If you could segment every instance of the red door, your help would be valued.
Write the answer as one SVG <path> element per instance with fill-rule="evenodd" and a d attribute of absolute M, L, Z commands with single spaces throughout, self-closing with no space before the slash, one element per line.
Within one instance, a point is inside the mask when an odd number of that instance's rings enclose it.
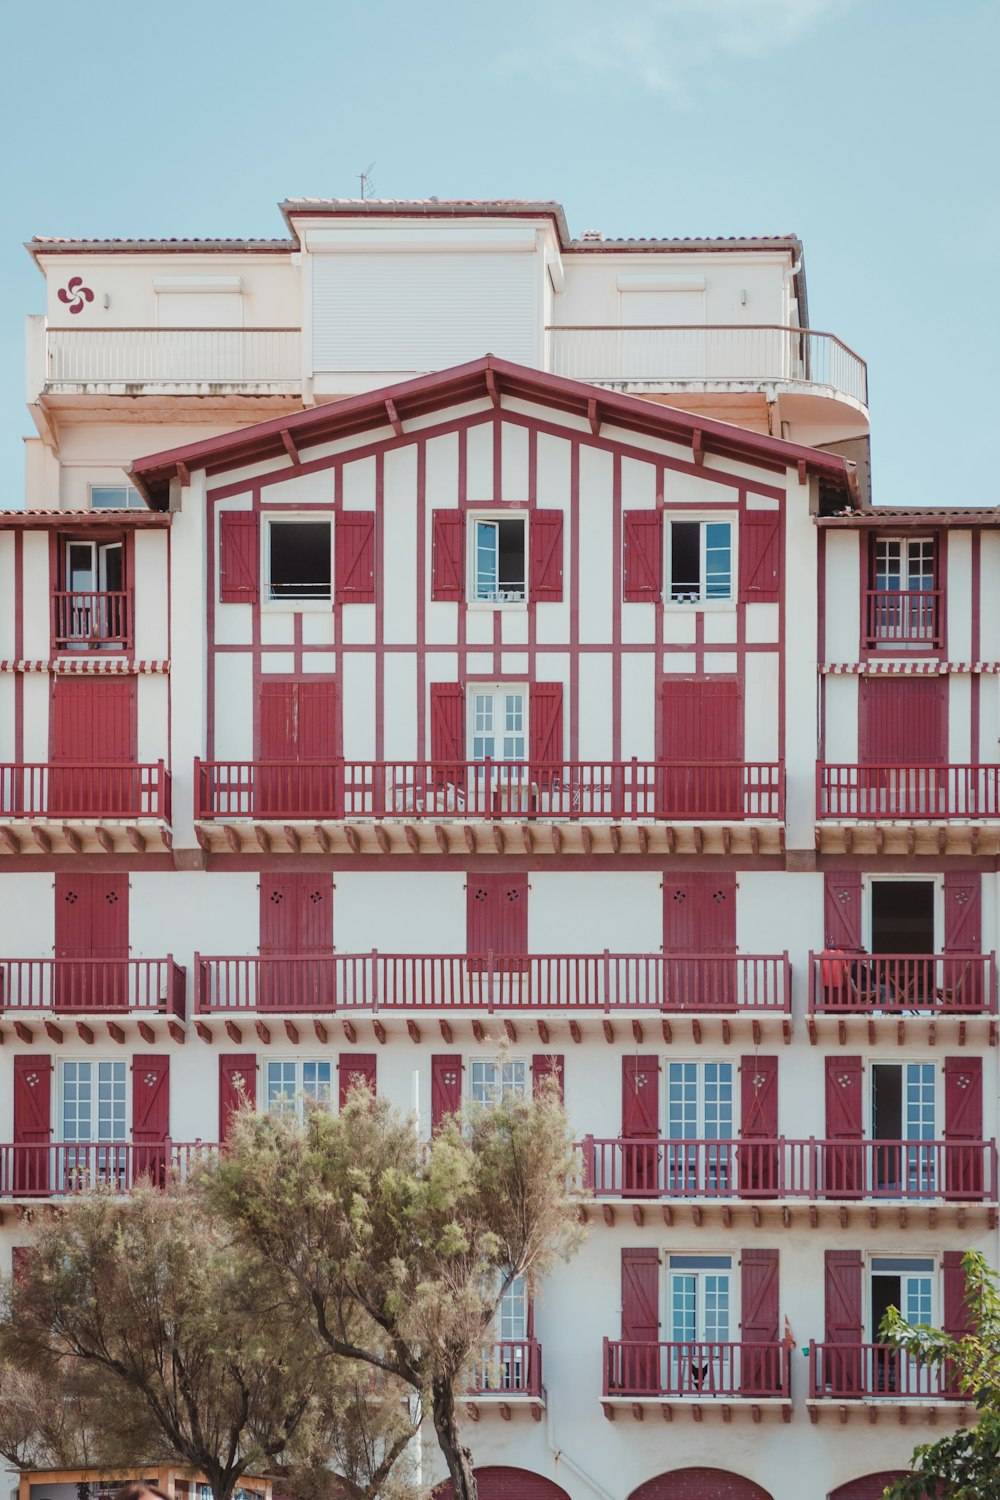
<path fill-rule="evenodd" d="M 740 1387 L 744 1395 L 774 1397 L 782 1395 L 781 1352 L 779 1345 L 779 1255 L 777 1249 L 744 1249 L 741 1258 L 742 1317 L 741 1322 L 742 1348 L 741 1352 Z"/>
<path fill-rule="evenodd" d="M 500 874 L 469 874 L 467 882 L 467 949 L 470 972 L 510 975 L 527 972 L 528 931 L 528 873 Z M 520 993 L 521 980 L 516 984 Z"/>
<path fill-rule="evenodd" d="M 58 1010 L 127 1010 L 129 1002 L 129 881 L 125 874 L 79 874 L 55 876 L 55 969 L 54 1004 Z"/>
<path fill-rule="evenodd" d="M 947 707 L 948 681 L 947 677 L 865 676 L 859 677 L 859 760 L 862 766 L 876 768 L 865 773 L 858 811 L 860 815 L 945 815 L 948 811 L 947 770 L 936 770 L 947 763 L 948 714 Z"/>
<path fill-rule="evenodd" d="M 142 1055 L 135 1058 L 132 1065 L 132 1101 L 133 1179 L 147 1175 L 155 1185 L 164 1186 L 167 1177 L 168 1165 L 165 1143 L 169 1136 L 169 1093 L 170 1059 L 168 1055 Z"/>
<path fill-rule="evenodd" d="M 14 1193 L 21 1195 L 45 1194 L 49 1191 L 50 1171 L 52 1063 L 48 1056 L 17 1055 L 14 1059 L 13 1135 L 14 1142 L 12 1182 Z"/>
<path fill-rule="evenodd" d="M 437 1132 L 447 1116 L 459 1114 L 461 1110 L 462 1088 L 462 1060 L 459 1054 L 438 1054 L 431 1057 L 431 1119 L 432 1131 Z"/>
<path fill-rule="evenodd" d="M 244 1102 L 253 1107 L 256 1103 L 256 1084 L 257 1062 L 253 1054 L 222 1054 L 219 1059 L 220 1142 L 225 1143 L 228 1137 L 232 1116 Z"/>
<path fill-rule="evenodd" d="M 374 1095 L 376 1088 L 377 1059 L 375 1054 L 341 1054 L 339 1061 L 339 1107 L 343 1109 L 352 1087 L 359 1083 L 364 1083 Z"/>
<path fill-rule="evenodd" d="M 978 873 L 946 872 L 944 878 L 944 953 L 954 956 L 943 965 L 944 992 L 942 998 L 946 1010 L 957 1012 L 980 1009 L 984 1003 L 983 969 L 976 959 L 982 952 L 982 878 Z"/>
<path fill-rule="evenodd" d="M 861 1057 L 836 1054 L 826 1057 L 826 1133 L 827 1137 L 825 1182 L 827 1195 L 836 1198 L 861 1196 L 864 1180 L 863 1119 L 863 1067 Z"/>
<path fill-rule="evenodd" d="M 622 1190 L 629 1196 L 656 1195 L 659 1189 L 659 1059 L 655 1056 L 627 1056 L 622 1059 Z"/>
<path fill-rule="evenodd" d="M 332 885 L 328 876 L 293 871 L 274 875 L 262 874 L 260 882 L 260 955 L 258 1001 L 259 1005 L 289 1011 L 332 1008 L 334 1001 L 334 975 L 332 962 Z"/>
<path fill-rule="evenodd" d="M 950 1198 L 977 1199 L 983 1196 L 983 1102 L 982 1059 L 978 1057 L 953 1057 L 945 1058 L 944 1067 L 946 1166 L 945 1195 Z"/>
<path fill-rule="evenodd" d="M 862 1257 L 859 1250 L 826 1250 L 825 1258 L 825 1343 L 836 1347 L 825 1349 L 819 1381 L 820 1390 L 830 1389 L 831 1394 L 849 1394 L 861 1391 L 862 1297 Z"/>
<path fill-rule="evenodd" d="M 52 766 L 49 776 L 47 811 L 49 816 L 99 816 L 117 814 L 136 817 L 143 812 L 137 769 L 137 679 L 134 675 L 71 677 L 57 674 L 53 679 L 51 706 L 50 755 Z"/>
<path fill-rule="evenodd" d="M 616 1378 L 613 1385 L 627 1393 L 657 1392 L 659 1388 L 659 1291 L 660 1261 L 656 1248 L 622 1249 L 621 1257 L 622 1350 L 617 1370 L 611 1372 Z"/>
<path fill-rule="evenodd" d="M 774 1056 L 747 1055 L 741 1058 L 741 1115 L 740 1194 L 759 1196 L 778 1196 L 781 1190 L 779 1153 L 775 1143 L 778 1136 L 778 1059 Z"/>
<path fill-rule="evenodd" d="M 670 1009 L 732 1010 L 736 1008 L 736 893 L 736 874 L 699 872 L 674 878 L 666 876 L 663 882 L 664 915 L 663 920 L 666 1000 Z"/>
<path fill-rule="evenodd" d="M 337 679 L 330 677 L 312 676 L 294 680 L 263 677 L 260 684 L 259 767 L 255 813 L 261 817 L 293 816 L 298 817 L 335 818 L 342 814 L 342 768 L 338 765 L 337 708 Z"/>
<path fill-rule="evenodd" d="M 661 759 L 669 764 L 661 771 L 659 780 L 661 817 L 681 821 L 699 818 L 740 819 L 743 815 L 743 710 L 741 685 L 739 679 L 712 676 L 703 678 L 666 678 L 662 685 L 661 720 Z"/>

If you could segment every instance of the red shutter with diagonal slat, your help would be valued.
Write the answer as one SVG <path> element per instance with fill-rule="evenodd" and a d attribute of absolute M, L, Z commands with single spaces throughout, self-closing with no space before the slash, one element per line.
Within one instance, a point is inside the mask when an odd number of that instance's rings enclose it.
<path fill-rule="evenodd" d="M 13 1188 L 16 1193 L 44 1193 L 49 1187 L 49 1149 L 51 1134 L 52 1060 L 47 1056 L 16 1055 L 14 1059 L 13 1098 L 13 1141 L 17 1149 L 14 1153 Z"/>
<path fill-rule="evenodd" d="M 169 1055 L 153 1055 L 141 1054 L 136 1057 L 132 1066 L 132 1137 L 136 1145 L 158 1144 L 166 1140 L 169 1134 L 169 1094 L 170 1060 Z"/>
<path fill-rule="evenodd" d="M 232 1116 L 244 1101 L 251 1106 L 256 1105 L 256 1078 L 257 1062 L 253 1054 L 222 1054 L 219 1058 L 220 1141 L 225 1142 L 228 1137 Z"/>
<path fill-rule="evenodd" d="M 336 518 L 334 541 L 335 565 L 335 602 L 339 604 L 360 603 L 373 603 L 375 599 L 375 516 L 373 512 L 353 511 L 341 511 Z"/>
<path fill-rule="evenodd" d="M 430 684 L 430 725 L 431 759 L 443 781 L 455 781 L 459 774 L 459 765 L 465 761 L 464 690 L 460 683 L 435 682 Z"/>
<path fill-rule="evenodd" d="M 259 590 L 259 516 L 250 512 L 223 511 L 219 518 L 219 550 L 220 602 L 224 604 L 233 603 L 253 604 L 257 602 Z"/>
<path fill-rule="evenodd" d="M 969 1332 L 971 1325 L 971 1316 L 966 1301 L 966 1276 L 963 1264 L 964 1251 L 945 1251 L 942 1258 L 943 1278 L 943 1330 L 953 1337 L 958 1338 Z"/>
<path fill-rule="evenodd" d="M 622 1340 L 644 1342 L 657 1342 L 659 1334 L 659 1256 L 656 1248 L 623 1248 L 621 1255 Z"/>
<path fill-rule="evenodd" d="M 860 1056 L 835 1054 L 827 1057 L 825 1063 L 826 1134 L 829 1144 L 826 1149 L 826 1190 L 834 1196 L 859 1196 L 863 1181 L 863 1147 L 859 1144 L 863 1136 L 863 1064 Z"/>
<path fill-rule="evenodd" d="M 655 602 L 661 599 L 663 587 L 663 518 L 660 510 L 641 510 L 624 512 L 624 601 L 629 602 Z"/>
<path fill-rule="evenodd" d="M 622 1059 L 623 1104 L 622 1109 L 622 1134 L 624 1138 L 656 1138 L 659 1133 L 659 1062 L 657 1056 L 627 1056 Z"/>
<path fill-rule="evenodd" d="M 982 1005 L 984 979 L 982 967 L 973 960 L 982 952 L 982 879 L 978 873 L 946 872 L 944 876 L 944 953 L 957 956 L 943 965 L 944 996 L 950 1009 L 974 1009 Z"/>
<path fill-rule="evenodd" d="M 532 1069 L 533 1091 L 537 1093 L 541 1086 L 551 1078 L 555 1079 L 558 1089 L 560 1102 L 564 1102 L 564 1078 L 565 1064 L 563 1055 L 547 1053 L 532 1056 Z"/>
<path fill-rule="evenodd" d="M 779 1339 L 779 1256 L 777 1249 L 744 1249 L 741 1256 L 741 1272 L 742 1342 L 747 1343 L 777 1343 Z"/>
<path fill-rule="evenodd" d="M 529 722 L 531 775 L 533 780 L 542 782 L 547 790 L 553 779 L 561 778 L 563 753 L 563 688 L 561 683 L 540 682 L 531 684 L 529 692 Z"/>
<path fill-rule="evenodd" d="M 825 1255 L 825 1342 L 835 1344 L 860 1344 L 862 1340 L 862 1255 L 858 1250 L 826 1250 Z"/>
<path fill-rule="evenodd" d="M 559 510 L 534 510 L 530 515 L 528 523 L 529 541 L 529 598 L 531 602 L 559 602 L 563 596 L 563 512 Z"/>
<path fill-rule="evenodd" d="M 983 1155 L 980 1143 L 983 1139 L 983 1105 L 982 1058 L 953 1056 L 944 1060 L 946 1196 L 953 1198 L 979 1198 L 983 1191 Z"/>
<path fill-rule="evenodd" d="M 741 1135 L 743 1139 L 760 1138 L 774 1140 L 778 1134 L 778 1058 L 774 1056 L 748 1056 L 741 1057 Z"/>
<path fill-rule="evenodd" d="M 739 535 L 740 559 L 740 599 L 742 603 L 763 602 L 778 602 L 780 575 L 780 514 L 776 511 L 748 511 L 742 518 Z"/>
<path fill-rule="evenodd" d="M 465 521 L 461 510 L 434 510 L 432 517 L 432 575 L 431 598 L 436 601 L 461 601 L 464 596 L 464 545 Z"/>
<path fill-rule="evenodd" d="M 849 952 L 861 951 L 861 931 L 862 879 L 860 870 L 842 873 L 826 873 L 825 878 L 825 948 Z"/>
<path fill-rule="evenodd" d="M 342 1110 L 352 1087 L 359 1083 L 364 1083 L 374 1095 L 376 1090 L 377 1058 L 375 1054 L 356 1053 L 358 1054 L 341 1054 L 339 1061 L 339 1106 Z"/>
<path fill-rule="evenodd" d="M 462 1098 L 462 1060 L 459 1054 L 437 1054 L 431 1056 L 431 1129 L 436 1132 L 447 1116 L 460 1114 Z"/>

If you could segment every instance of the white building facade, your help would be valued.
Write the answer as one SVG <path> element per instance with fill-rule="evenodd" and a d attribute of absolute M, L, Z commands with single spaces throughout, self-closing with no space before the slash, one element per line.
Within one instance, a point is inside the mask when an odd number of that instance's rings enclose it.
<path fill-rule="evenodd" d="M 865 365 L 835 337 L 808 329 L 803 249 L 797 240 L 572 241 L 558 204 L 309 202 L 283 204 L 289 238 L 263 242 L 31 242 L 47 288 L 47 314 L 29 321 L 27 509 L 0 513 L 0 1231 L 9 1251 L 28 1241 L 24 1210 L 81 1186 L 180 1167 L 222 1139 L 240 1085 L 264 1108 L 305 1093 L 339 1099 L 358 1075 L 432 1128 L 448 1111 L 557 1074 L 579 1146 L 586 1247 L 532 1298 L 515 1288 L 466 1404 L 482 1495 L 656 1500 L 874 1498 L 918 1442 L 974 1416 L 938 1379 L 879 1347 L 877 1325 L 890 1302 L 917 1319 L 963 1327 L 962 1251 L 996 1252 L 996 869 L 1000 830 L 996 512 L 873 510 L 868 499 Z"/>

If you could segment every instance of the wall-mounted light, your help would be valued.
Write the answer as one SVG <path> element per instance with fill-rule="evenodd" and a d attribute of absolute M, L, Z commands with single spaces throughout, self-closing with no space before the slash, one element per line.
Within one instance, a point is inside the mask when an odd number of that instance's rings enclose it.
<path fill-rule="evenodd" d="M 746 288 L 742 288 L 740 294 L 740 299 L 741 305 L 746 306 L 748 299 L 748 294 Z"/>
<path fill-rule="evenodd" d="M 109 293 L 105 292 L 102 298 L 102 304 L 105 309 L 108 309 L 110 305 L 110 298 Z"/>

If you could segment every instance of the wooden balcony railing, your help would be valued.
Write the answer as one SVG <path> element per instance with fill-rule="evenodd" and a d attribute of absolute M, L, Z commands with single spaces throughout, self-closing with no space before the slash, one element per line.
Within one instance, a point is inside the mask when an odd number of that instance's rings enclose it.
<path fill-rule="evenodd" d="M 865 613 L 866 626 L 865 643 L 867 647 L 938 647 L 941 643 L 941 609 L 943 594 L 941 590 L 867 590 L 866 594 Z"/>
<path fill-rule="evenodd" d="M 997 1013 L 997 966 L 995 953 L 940 955 L 856 954 L 830 950 L 818 954 L 810 952 L 809 1013 L 883 1013 L 900 1015 Z"/>
<path fill-rule="evenodd" d="M 161 1186 L 176 1173 L 183 1181 L 195 1165 L 215 1154 L 219 1146 L 209 1142 L 179 1143 L 169 1140 L 153 1144 L 137 1144 L 129 1142 L 14 1144 L 0 1144 L 0 1198 L 41 1198 L 69 1196 L 95 1186 L 108 1187 L 126 1193 L 140 1178 L 147 1177 Z"/>
<path fill-rule="evenodd" d="M 809 1400 L 834 1399 L 883 1398 L 895 1401 L 957 1399 L 962 1395 L 951 1382 L 947 1367 L 930 1367 L 888 1345 L 869 1343 L 809 1343 Z"/>
<path fill-rule="evenodd" d="M 782 763 L 633 761 L 581 762 L 539 765 L 520 762 L 469 761 L 453 762 L 241 762 L 195 761 L 195 815 L 197 819 L 415 819 L 419 818 L 676 820 L 737 821 L 782 819 L 784 802 L 784 776 Z"/>
<path fill-rule="evenodd" d="M 623 325 L 547 326 L 552 372 L 585 381 L 659 383 L 702 380 L 751 382 L 788 381 L 830 387 L 867 406 L 867 374 L 865 362 L 836 336 L 820 331 L 777 325 L 696 325 Z"/>
<path fill-rule="evenodd" d="M 195 956 L 196 1010 L 201 1013 L 257 1010 L 308 1011 L 481 1008 L 489 1012 L 511 1009 L 635 1009 L 699 1013 L 790 1013 L 791 971 L 787 954 L 722 956 L 631 954 L 386 954 L 375 951 L 366 954 L 318 956 Z"/>
<path fill-rule="evenodd" d="M 477 1396 L 495 1396 L 499 1398 L 518 1396 L 540 1398 L 542 1394 L 542 1378 L 541 1347 L 536 1339 L 497 1342 L 483 1350 L 482 1357 L 474 1364 L 468 1392 Z"/>
<path fill-rule="evenodd" d="M 162 959 L 36 959 L 0 958 L 0 1011 L 37 1011 L 84 1013 L 124 1012 L 160 1013 L 185 1018 L 185 970 L 170 955 Z"/>
<path fill-rule="evenodd" d="M 873 1199 L 995 1202 L 997 1198 L 997 1153 L 995 1141 L 945 1141 L 737 1139 L 714 1140 L 642 1139 L 600 1139 L 587 1135 L 580 1144 L 582 1187 L 599 1198 L 715 1199 L 719 1198 L 837 1200 Z"/>
<path fill-rule="evenodd" d="M 156 763 L 134 764 L 72 764 L 28 763 L 0 764 L 0 817 L 62 819 L 149 818 L 170 822 L 170 776 L 162 760 Z"/>
<path fill-rule="evenodd" d="M 647 1342 L 604 1339 L 603 1390 L 604 1398 L 650 1396 L 707 1398 L 790 1398 L 790 1352 L 788 1344 L 773 1342 Z"/>
<path fill-rule="evenodd" d="M 55 649 L 70 648 L 86 649 L 107 646 L 129 647 L 131 636 L 130 629 L 131 607 L 130 594 L 124 592 L 55 592 L 52 596 L 52 638 Z"/>
<path fill-rule="evenodd" d="M 1000 764 L 878 765 L 820 763 L 817 767 L 817 812 L 819 819 L 938 821 L 953 819 L 1000 819 Z"/>

